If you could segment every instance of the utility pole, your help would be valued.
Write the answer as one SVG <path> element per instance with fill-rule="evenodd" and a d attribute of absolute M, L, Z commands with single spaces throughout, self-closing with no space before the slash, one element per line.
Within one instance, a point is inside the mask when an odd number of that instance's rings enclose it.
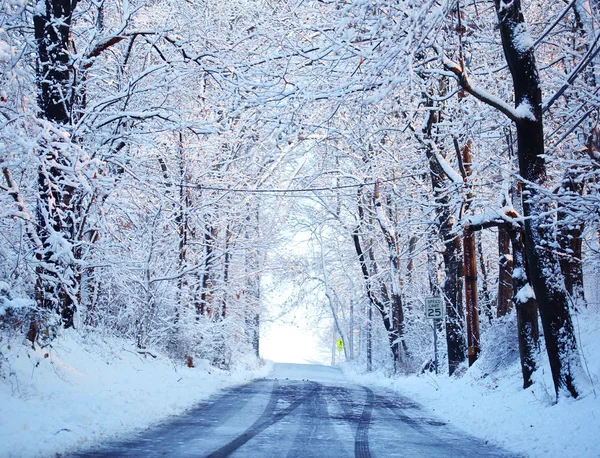
<path fill-rule="evenodd" d="M 331 366 L 335 366 L 335 362 L 336 344 L 336 332 L 335 325 L 332 325 L 332 331 L 331 350 Z"/>
<path fill-rule="evenodd" d="M 354 303 L 351 299 L 350 302 L 350 315 L 349 322 L 350 320 L 349 327 L 349 334 L 348 338 L 349 342 L 348 341 L 349 347 L 349 359 L 352 360 L 354 359 Z"/>
<path fill-rule="evenodd" d="M 369 302 L 367 310 L 367 350 L 367 371 L 370 372 L 372 371 L 372 304 Z"/>

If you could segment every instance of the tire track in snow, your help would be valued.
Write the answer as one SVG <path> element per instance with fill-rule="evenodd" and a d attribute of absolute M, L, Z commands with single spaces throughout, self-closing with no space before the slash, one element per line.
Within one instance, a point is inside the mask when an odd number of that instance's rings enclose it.
<path fill-rule="evenodd" d="M 321 386 L 317 383 L 311 382 L 312 386 L 309 391 L 294 401 L 288 406 L 282 410 L 275 412 L 277 402 L 281 399 L 286 400 L 285 395 L 289 389 L 289 385 L 280 387 L 277 381 L 275 381 L 271 396 L 265 410 L 256 422 L 237 438 L 210 454 L 207 458 L 223 458 L 228 456 L 243 445 L 269 427 L 278 422 L 291 413 L 309 398 L 314 395 L 320 390 Z"/>
<path fill-rule="evenodd" d="M 345 387 L 328 387 L 328 391 L 335 399 L 341 407 L 344 415 L 342 419 L 349 423 L 353 426 L 357 426 L 355 437 L 355 445 L 354 449 L 356 458 L 371 458 L 370 449 L 368 443 L 368 431 L 370 424 L 372 414 L 374 399 L 374 395 L 372 391 L 365 387 L 361 387 L 366 393 L 365 402 L 359 405 L 356 401 L 355 390 L 351 390 Z M 355 410 L 355 407 L 361 408 L 359 415 Z"/>
<path fill-rule="evenodd" d="M 327 409 L 327 401 L 321 394 L 321 388 L 320 386 L 318 392 L 314 393 L 311 397 L 304 402 L 302 409 L 306 410 L 301 415 L 303 421 L 296 433 L 293 449 L 298 446 L 305 447 L 309 444 L 312 437 L 317 431 L 318 422 L 319 418 L 322 418 Z"/>
<path fill-rule="evenodd" d="M 370 458 L 371 454 L 369 449 L 368 438 L 368 429 L 370 424 L 372 411 L 373 410 L 374 394 L 369 388 L 363 387 L 366 392 L 366 397 L 362 412 L 359 420 L 355 438 L 355 458 Z"/>

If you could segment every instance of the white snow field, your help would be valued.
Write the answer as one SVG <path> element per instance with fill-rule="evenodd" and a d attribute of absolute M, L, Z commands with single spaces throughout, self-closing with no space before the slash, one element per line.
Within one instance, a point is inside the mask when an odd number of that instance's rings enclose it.
<path fill-rule="evenodd" d="M 0 457 L 41 457 L 54 456 L 87 448 L 99 443 L 127 437 L 171 416 L 179 414 L 220 389 L 270 375 L 303 379 L 308 374 L 271 372 L 272 364 L 259 365 L 252 361 L 237 366 L 231 373 L 214 369 L 205 361 L 195 361 L 197 367 L 189 368 L 182 362 L 176 363 L 157 353 L 141 356 L 129 342 L 112 338 L 105 339 L 93 334 L 84 338 L 74 332 L 64 332 L 50 348 L 34 350 L 25 345 L 3 342 L 2 353 L 8 358 L 3 361 L 0 382 Z M 597 310 L 589 309 L 577 315 L 575 320 L 585 365 L 579 381 L 581 396 L 576 400 L 563 396 L 555 403 L 549 371 L 542 356 L 535 384 L 527 390 L 522 389 L 518 358 L 511 364 L 498 367 L 491 351 L 483 353 L 481 359 L 471 368 L 454 377 L 428 374 L 392 378 L 380 371 L 364 374 L 358 365 L 344 364 L 343 370 L 347 379 L 364 386 L 389 388 L 415 400 L 440 419 L 516 454 L 531 457 L 564 457 L 583 458 L 600 456 L 598 433 L 600 429 L 600 323 Z"/>
<path fill-rule="evenodd" d="M 169 416 L 176 415 L 224 387 L 240 384 L 269 373 L 269 364 L 260 366 L 252 361 L 230 373 L 213 368 L 205 361 L 195 361 L 196 367 L 188 368 L 182 360 L 180 365 L 159 354 L 150 351 L 155 357 L 139 354 L 132 343 L 117 339 L 104 340 L 97 336 L 80 337 L 76 332 L 65 332 L 49 348 L 34 350 L 25 345 L 3 345 L 2 351 L 9 359 L 2 363 L 5 378 L 0 378 L 0 458 L 57 456 L 65 451 L 88 447 L 92 444 L 133 434 Z"/>
<path fill-rule="evenodd" d="M 389 378 L 378 372 L 366 374 L 349 364 L 343 367 L 345 375 L 356 383 L 392 389 L 412 398 L 437 415 L 466 431 L 520 455 L 538 458 L 592 458 L 600 456 L 600 324 L 596 305 L 573 316 L 583 360 L 583 373 L 579 375 L 578 386 L 581 394 L 576 400 L 562 394 L 556 403 L 549 365 L 544 353 L 539 359 L 539 368 L 535 375 L 535 383 L 525 391 L 522 387 L 522 380 L 517 354 L 513 363 L 505 367 L 499 367 L 492 356 L 493 350 L 482 353 L 481 358 L 468 370 L 457 376 L 426 374 L 405 377 Z"/>

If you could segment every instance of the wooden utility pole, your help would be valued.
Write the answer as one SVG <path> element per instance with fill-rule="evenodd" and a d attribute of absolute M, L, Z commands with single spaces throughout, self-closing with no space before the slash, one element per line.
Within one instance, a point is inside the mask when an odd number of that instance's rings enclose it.
<path fill-rule="evenodd" d="M 479 344 L 480 335 L 479 324 L 479 315 L 477 289 L 477 274 L 475 244 L 475 234 L 467 229 L 463 235 L 463 249 L 464 265 L 466 318 L 467 330 L 468 358 L 469 367 L 477 360 L 480 351 Z"/>
<path fill-rule="evenodd" d="M 367 353 L 367 371 L 370 372 L 372 371 L 372 304 L 369 302 L 367 306 L 367 333 L 366 331 L 367 337 L 367 349 L 366 347 Z"/>
<path fill-rule="evenodd" d="M 477 283 L 477 261 L 475 233 L 467 227 L 463 232 L 463 259 L 465 290 L 465 298 L 468 356 L 468 363 L 470 367 L 477 359 L 480 351 L 479 344 L 480 337 L 479 320 L 478 292 Z M 474 197 L 469 182 L 472 171 L 471 141 L 469 140 L 461 150 L 455 137 L 454 141 L 458 162 L 464 183 L 465 193 L 463 205 L 463 211 L 467 212 Z"/>

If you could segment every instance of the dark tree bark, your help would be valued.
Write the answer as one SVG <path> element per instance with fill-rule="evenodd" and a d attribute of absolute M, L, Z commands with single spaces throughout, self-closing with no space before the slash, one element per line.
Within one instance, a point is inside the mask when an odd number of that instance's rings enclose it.
<path fill-rule="evenodd" d="M 33 17 L 35 35 L 38 52 L 38 60 L 37 77 L 39 89 L 39 104 L 43 117 L 50 121 L 65 125 L 69 122 L 72 106 L 70 84 L 72 77 L 72 70 L 70 64 L 70 39 L 72 14 L 77 2 L 73 0 L 44 0 L 45 11 L 40 11 Z"/>
<path fill-rule="evenodd" d="M 454 218 L 450 209 L 450 200 L 448 195 L 444 193 L 444 187 L 445 174 L 434 155 L 431 145 L 427 144 L 425 151 L 428 159 L 434 197 L 436 204 L 436 221 L 439 236 L 445 248 L 443 254 L 445 277 L 442 290 L 446 304 L 447 317 L 446 322 L 446 335 L 448 354 L 449 375 L 453 374 L 460 364 L 465 360 L 466 344 L 464 330 L 463 288 L 463 270 L 461 237 L 453 233 Z M 436 110 L 431 110 L 428 121 L 423 133 L 427 139 L 432 139 L 432 127 L 437 121 L 437 114 Z"/>
<path fill-rule="evenodd" d="M 367 296 L 371 305 L 375 307 L 380 313 L 384 326 L 387 332 L 394 363 L 396 368 L 400 360 L 399 339 L 398 331 L 394 325 L 392 317 L 387 313 L 385 304 L 389 302 L 389 295 L 385 286 L 376 279 L 378 270 L 372 247 L 373 246 L 372 239 L 367 248 L 366 256 L 360 240 L 361 228 L 365 221 L 365 212 L 362 193 L 363 191 L 359 190 L 358 201 L 359 224 L 355 229 L 352 235 L 355 249 L 360 264 Z"/>
<path fill-rule="evenodd" d="M 229 275 L 231 260 L 231 251 L 233 247 L 233 233 L 231 227 L 231 222 L 227 226 L 225 233 L 225 245 L 223 267 L 223 294 L 221 302 L 221 318 L 226 318 L 227 314 L 227 303 L 228 297 L 227 293 L 229 289 Z"/>
<path fill-rule="evenodd" d="M 214 252 L 218 233 L 218 229 L 214 226 L 207 224 L 204 231 L 204 268 L 202 273 L 201 286 L 201 291 L 199 300 L 196 304 L 197 320 L 201 316 L 209 316 L 213 313 L 214 285 L 215 254 Z"/>
<path fill-rule="evenodd" d="M 404 337 L 404 311 L 401 287 L 400 270 L 399 243 L 397 234 L 389 227 L 388 220 L 382 208 L 378 183 L 376 183 L 373 199 L 377 221 L 386 241 L 388 248 L 388 257 L 390 261 L 390 301 L 394 341 L 391 343 L 393 352 L 395 359 L 395 369 L 398 370 L 399 366 L 402 362 L 403 354 L 406 355 L 408 351 Z"/>
<path fill-rule="evenodd" d="M 407 265 L 406 273 L 407 283 L 411 283 L 414 269 L 414 256 L 418 240 L 418 236 L 412 235 L 409 240 L 408 253 L 409 261 Z"/>
<path fill-rule="evenodd" d="M 572 220 L 569 214 L 559 202 L 559 210 L 557 213 L 557 240 L 561 248 L 560 259 L 560 267 L 565 280 L 565 287 L 574 305 L 585 305 L 582 258 L 582 247 L 584 224 Z M 565 193 L 571 197 L 583 194 L 584 188 L 584 184 L 583 180 L 577 179 L 575 171 L 568 169 L 563 178 L 559 192 Z"/>
<path fill-rule="evenodd" d="M 539 189 L 546 180 L 546 170 L 544 158 L 544 141 L 542 111 L 542 97 L 539 78 L 533 48 L 522 49 L 522 37 L 525 27 L 520 0 L 495 0 L 501 37 L 506 60 L 512 75 L 515 99 L 515 106 L 528 108 L 532 114 L 516 119 L 519 171 L 524 180 L 523 197 L 523 211 L 526 218 L 524 232 L 525 246 L 529 275 L 538 304 L 554 383 L 557 396 L 562 389 L 566 389 L 575 398 L 578 394 L 575 386 L 574 373 L 578 363 L 577 343 L 568 306 L 568 299 L 562 280 L 562 275 L 559 263 L 550 247 L 556 240 L 552 231 L 553 222 L 543 215 L 547 214 L 548 206 L 542 202 Z"/>
<path fill-rule="evenodd" d="M 183 143 L 183 136 L 180 131 L 178 136 L 179 170 L 179 206 L 176 221 L 179 239 L 178 241 L 179 261 L 179 271 L 182 272 L 187 266 L 187 254 L 189 234 L 190 232 L 188 211 L 191 205 L 191 191 L 188 186 L 190 179 L 186 164 L 185 150 Z M 187 276 L 183 275 L 178 280 L 179 301 L 176 314 L 177 326 L 180 312 L 180 308 L 184 306 L 186 300 L 185 294 L 188 284 Z"/>
<path fill-rule="evenodd" d="M 477 281 L 476 251 L 475 246 L 475 233 L 465 230 L 463 236 L 463 250 L 465 289 L 465 302 L 467 330 L 468 360 L 470 366 L 477 360 L 480 350 L 479 342 L 480 338 Z"/>
<path fill-rule="evenodd" d="M 511 254 L 510 243 L 510 235 L 505 225 L 498 226 L 498 242 L 499 266 L 497 304 L 497 317 L 502 317 L 509 313 L 513 305 L 512 301 L 513 287 L 512 283 L 513 261 Z"/>
<path fill-rule="evenodd" d="M 69 184 L 65 172 L 69 165 L 69 160 L 58 150 L 47 145 L 41 149 L 42 158 L 38 176 L 39 202 L 37 212 L 37 218 L 39 237 L 42 243 L 41 251 L 36 256 L 41 262 L 37 270 L 36 291 L 35 298 L 39 310 L 55 310 L 61 315 L 62 325 L 66 328 L 73 326 L 79 282 L 75 266 L 63 265 L 66 261 L 59 259 L 52 242 L 53 233 L 57 233 L 73 242 L 75 235 L 74 187 Z M 69 125 L 72 106 L 71 82 L 72 74 L 70 63 L 70 40 L 72 13 L 76 5 L 75 0 L 44 0 L 44 9 L 39 8 L 33 18 L 38 57 L 37 68 L 38 100 L 41 117 L 51 122 L 64 126 Z M 27 337 L 32 343 L 36 341 L 41 324 L 41 318 L 36 312 L 32 319 Z M 72 256 L 76 257 L 77 253 L 73 251 Z"/>
<path fill-rule="evenodd" d="M 464 328 L 463 287 L 462 251 L 460 237 L 456 236 L 448 238 L 445 242 L 445 250 L 443 256 L 445 268 L 446 276 L 443 286 L 443 292 L 447 302 L 446 336 L 448 349 L 449 375 L 452 375 L 457 368 L 465 359 L 466 346 Z M 446 229 L 441 230 L 441 233 L 446 233 Z"/>
<path fill-rule="evenodd" d="M 483 312 L 490 323 L 493 317 L 492 305 L 492 301 L 489 287 L 488 270 L 488 266 L 484 254 L 481 233 L 477 232 L 476 235 L 476 244 L 479 263 L 479 267 L 481 274 L 481 294 L 483 297 L 484 305 Z M 480 305 L 480 311 L 482 308 Z"/>
<path fill-rule="evenodd" d="M 528 275 L 526 256 L 523 242 L 522 227 L 516 223 L 508 223 L 503 219 L 498 219 L 475 225 L 469 226 L 467 229 L 473 232 L 492 227 L 497 227 L 507 234 L 512 245 L 512 258 L 515 262 L 511 281 L 512 301 L 516 306 L 520 361 L 522 370 L 524 389 L 532 385 L 532 375 L 536 369 L 536 354 L 539 348 L 538 308 Z M 515 219 L 519 216 L 516 211 L 505 212 L 508 218 Z"/>
<path fill-rule="evenodd" d="M 512 247 L 514 268 L 512 277 L 513 295 L 513 302 L 516 308 L 520 359 L 523 379 L 523 389 L 528 388 L 533 383 L 532 376 L 536 369 L 536 363 L 535 356 L 539 347 L 538 310 L 536 299 L 533 295 L 530 283 L 527 277 L 527 268 L 521 228 L 510 227 L 506 229 L 510 236 Z"/>
<path fill-rule="evenodd" d="M 392 319 L 385 309 L 385 303 L 377 297 L 377 295 L 373 288 L 372 279 L 372 275 L 369 270 L 367 263 L 361 244 L 359 234 L 359 229 L 357 228 L 353 234 L 353 239 L 356 252 L 360 263 L 364 281 L 366 293 L 371 305 L 375 307 L 379 312 L 382 318 L 384 326 L 387 332 L 394 363 L 396 365 L 400 358 L 398 340 L 398 335 L 397 331 L 394 327 Z"/>
<path fill-rule="evenodd" d="M 468 355 L 469 367 L 477 360 L 480 350 L 479 343 L 480 339 L 479 320 L 477 265 L 476 259 L 477 255 L 475 241 L 475 233 L 467 229 L 463 230 L 463 258 L 465 289 L 465 301 Z M 471 174 L 471 167 L 472 161 L 471 152 L 471 143 L 469 140 L 461 150 L 455 137 L 454 143 L 461 172 L 465 187 L 467 188 L 466 200 L 463 204 L 463 212 L 468 212 L 473 196 L 469 183 L 469 178 Z"/>
<path fill-rule="evenodd" d="M 260 214 L 257 207 L 253 208 L 250 202 L 247 205 L 248 216 L 246 218 L 245 240 L 248 246 L 246 250 L 246 293 L 248 300 L 247 307 L 245 311 L 245 315 L 246 335 L 254 350 L 256 357 L 259 358 L 260 346 L 260 318 L 259 307 L 261 294 L 260 283 L 260 264 L 259 251 L 255 248 L 250 248 L 250 242 L 251 236 L 256 237 L 259 235 L 259 224 Z"/>

